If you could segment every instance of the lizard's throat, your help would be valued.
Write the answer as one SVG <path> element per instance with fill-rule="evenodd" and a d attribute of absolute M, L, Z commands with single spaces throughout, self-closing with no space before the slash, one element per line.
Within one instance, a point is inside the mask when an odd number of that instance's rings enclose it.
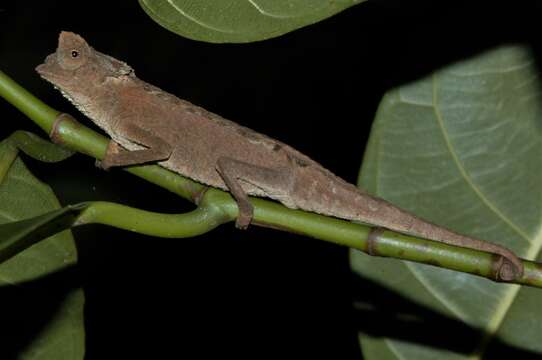
<path fill-rule="evenodd" d="M 90 119 L 97 125 L 105 131 L 111 134 L 111 123 L 106 120 L 105 111 L 97 106 L 94 102 L 92 97 L 84 94 L 79 94 L 75 96 L 64 90 L 60 87 L 53 84 L 57 90 L 59 90 L 64 97 L 69 101 L 83 114 Z"/>
<path fill-rule="evenodd" d="M 91 103 L 88 97 L 79 95 L 77 99 L 67 92 L 62 89 L 62 88 L 57 86 L 53 84 L 56 89 L 60 91 L 63 96 L 71 103 L 82 113 L 87 117 L 91 117 L 90 110 L 86 104 L 87 104 Z"/>

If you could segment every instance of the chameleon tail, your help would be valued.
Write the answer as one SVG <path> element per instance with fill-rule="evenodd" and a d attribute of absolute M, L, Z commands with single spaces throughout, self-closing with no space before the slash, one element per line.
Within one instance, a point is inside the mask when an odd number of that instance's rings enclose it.
<path fill-rule="evenodd" d="M 328 172 L 315 171 L 309 167 L 304 169 L 298 169 L 296 180 L 291 198 L 295 206 L 290 206 L 327 215 L 360 222 L 402 233 L 452 245 L 493 253 L 502 256 L 502 261 L 499 267 L 498 279 L 509 281 L 519 278 L 523 273 L 523 263 L 512 251 L 502 246 L 489 242 L 465 236 L 424 220 L 382 199 L 374 197 Z"/>

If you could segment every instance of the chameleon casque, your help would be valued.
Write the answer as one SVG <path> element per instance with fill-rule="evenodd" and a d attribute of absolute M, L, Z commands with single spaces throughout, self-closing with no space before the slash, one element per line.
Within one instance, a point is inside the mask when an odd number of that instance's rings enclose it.
<path fill-rule="evenodd" d="M 252 208 L 247 195 L 271 198 L 288 207 L 360 222 L 453 245 L 485 251 L 501 255 L 502 264 L 499 277 L 503 280 L 512 280 L 522 275 L 523 267 L 517 256 L 508 249 L 496 244 L 465 236 L 426 221 L 382 199 L 373 196 L 336 176 L 316 162 L 287 145 L 216 115 L 164 91 L 137 78 L 132 68 L 125 63 L 95 50 L 79 35 L 62 31 L 56 52 L 48 56 L 43 64 L 35 68 L 41 77 L 50 82 L 83 113 L 105 131 L 112 139 L 101 165 L 105 168 L 155 162 L 164 167 L 201 183 L 231 192 L 240 209 L 236 224 L 240 228 L 246 228 L 252 219 Z"/>

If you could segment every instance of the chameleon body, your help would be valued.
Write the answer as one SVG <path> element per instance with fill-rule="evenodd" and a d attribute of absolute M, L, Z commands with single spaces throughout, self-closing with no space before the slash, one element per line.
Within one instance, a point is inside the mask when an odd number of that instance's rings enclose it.
<path fill-rule="evenodd" d="M 164 91 L 137 78 L 132 68 L 125 63 L 95 50 L 80 36 L 69 32 L 61 32 L 56 52 L 48 56 L 45 62 L 36 69 L 41 76 L 50 82 L 83 113 L 113 138 L 106 156 L 102 162 L 103 167 L 132 165 L 153 162 L 182 175 L 204 184 L 231 192 L 239 205 L 238 227 L 245 228 L 250 222 L 253 211 L 246 195 L 271 198 L 289 207 L 360 222 L 453 245 L 485 251 L 501 255 L 508 271 L 501 271 L 502 280 L 510 280 L 522 275 L 522 262 L 509 250 L 499 245 L 462 235 L 426 221 L 382 199 L 373 196 L 336 176 L 313 160 L 287 145 L 216 115 Z"/>

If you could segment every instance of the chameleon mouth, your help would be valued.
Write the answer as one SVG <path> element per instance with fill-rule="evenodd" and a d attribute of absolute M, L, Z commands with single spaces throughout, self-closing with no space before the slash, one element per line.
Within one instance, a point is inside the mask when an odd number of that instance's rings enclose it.
<path fill-rule="evenodd" d="M 38 74 L 43 77 L 47 72 L 45 69 L 46 65 L 45 63 L 43 64 L 38 65 L 35 69 Z"/>
<path fill-rule="evenodd" d="M 35 69 L 38 74 L 44 79 L 54 84 L 55 76 L 55 74 L 47 69 L 48 67 L 46 63 L 43 64 L 39 65 L 35 68 Z"/>
<path fill-rule="evenodd" d="M 61 80 L 61 76 L 59 76 L 59 72 L 61 73 L 59 66 L 56 63 L 56 52 L 47 56 L 42 64 L 38 65 L 35 69 L 38 74 L 43 78 L 51 82 L 55 80 Z"/>

